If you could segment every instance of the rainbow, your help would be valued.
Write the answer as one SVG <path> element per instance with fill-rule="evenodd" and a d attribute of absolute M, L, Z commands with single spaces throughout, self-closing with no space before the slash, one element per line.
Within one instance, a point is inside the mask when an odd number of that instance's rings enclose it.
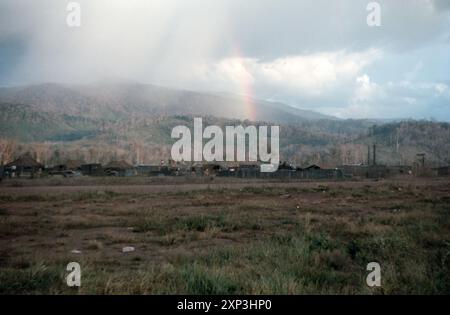
<path fill-rule="evenodd" d="M 244 57 L 238 45 L 233 45 L 234 59 L 239 60 L 240 66 L 243 70 L 241 75 L 239 75 L 238 89 L 240 94 L 244 97 L 244 106 L 245 108 L 243 114 L 245 115 L 245 119 L 248 119 L 252 121 L 256 121 L 256 106 L 254 96 L 253 86 L 253 82 L 247 74 L 249 73 L 244 61 Z"/>

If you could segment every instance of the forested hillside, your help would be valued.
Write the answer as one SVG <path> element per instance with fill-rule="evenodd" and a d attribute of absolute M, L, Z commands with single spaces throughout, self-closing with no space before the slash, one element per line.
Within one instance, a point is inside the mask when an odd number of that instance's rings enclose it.
<path fill-rule="evenodd" d="M 407 121 L 386 122 L 374 120 L 342 120 L 312 112 L 299 110 L 283 104 L 255 100 L 255 115 L 260 118 L 253 121 L 235 118 L 242 109 L 242 99 L 236 96 L 212 95 L 136 84 L 116 85 L 105 84 L 93 86 L 67 86 L 47 84 L 29 87 L 0 89 L 0 159 L 6 162 L 23 153 L 30 152 L 40 161 L 49 165 L 63 162 L 68 159 L 79 159 L 88 162 L 108 162 L 115 159 L 124 159 L 131 163 L 154 163 L 170 158 L 172 128 L 178 125 L 192 126 L 194 117 L 203 117 L 203 125 L 246 125 L 251 124 L 280 125 L 280 142 L 281 158 L 301 166 L 314 163 L 329 167 L 344 164 L 367 163 L 367 146 L 377 144 L 377 162 L 385 164 L 410 164 L 414 162 L 418 153 L 425 153 L 430 165 L 450 165 L 450 124 L 431 121 Z"/>
<path fill-rule="evenodd" d="M 90 119 L 62 114 L 41 113 L 32 110 L 30 106 L 1 104 L 2 111 L 0 132 L 3 145 L 14 146 L 13 150 L 2 150 L 3 161 L 7 161 L 24 152 L 31 152 L 41 161 L 47 164 L 61 163 L 68 159 L 78 159 L 89 161 L 106 163 L 113 159 L 123 158 L 131 163 L 154 163 L 170 157 L 170 148 L 174 140 L 170 137 L 172 128 L 178 125 L 184 125 L 192 127 L 194 116 L 166 116 L 133 118 L 116 120 Z M 349 120 L 332 122 L 324 120 L 313 122 L 304 122 L 293 125 L 289 124 L 280 126 L 280 146 L 282 159 L 301 165 L 316 163 L 331 167 L 340 164 L 366 163 L 367 159 L 367 145 L 377 144 L 378 162 L 388 164 L 411 164 L 415 159 L 417 153 L 427 153 L 427 160 L 434 165 L 450 164 L 450 124 L 425 121 L 406 121 L 374 126 L 370 121 Z M 203 118 L 204 126 L 215 124 L 223 127 L 227 125 L 248 125 L 249 121 L 230 120 L 209 116 Z"/>

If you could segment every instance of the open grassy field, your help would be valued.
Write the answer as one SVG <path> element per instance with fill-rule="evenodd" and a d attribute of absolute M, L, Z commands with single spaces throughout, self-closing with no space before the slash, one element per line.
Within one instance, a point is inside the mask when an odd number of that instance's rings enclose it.
<path fill-rule="evenodd" d="M 305 182 L 275 183 L 231 181 L 189 184 L 164 182 L 160 184 L 139 181 L 135 184 L 116 182 L 85 183 L 72 179 L 71 186 L 51 186 L 43 180 L 3 182 L 0 188 L 0 293 L 5 294 L 172 294 L 379 294 L 450 294 L 450 180 L 441 178 L 343 182 Z M 82 270 L 81 288 L 70 288 L 65 284 L 66 266 L 71 261 L 79 262 Z M 366 265 L 373 260 L 381 265 L 381 287 L 369 288 L 366 284 Z M 121 253 L 124 246 L 134 246 L 135 252 Z"/>

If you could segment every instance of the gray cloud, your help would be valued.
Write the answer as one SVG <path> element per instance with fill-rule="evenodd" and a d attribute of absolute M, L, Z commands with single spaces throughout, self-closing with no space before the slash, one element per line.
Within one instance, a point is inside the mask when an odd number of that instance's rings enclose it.
<path fill-rule="evenodd" d="M 376 83 L 368 68 L 375 63 L 379 73 L 383 68 L 383 56 L 390 56 L 391 61 L 396 59 L 406 67 L 413 67 L 419 60 L 412 65 L 406 64 L 404 56 L 415 54 L 425 47 L 441 44 L 439 61 L 446 63 L 445 54 L 450 36 L 449 0 L 380 0 L 382 23 L 380 28 L 369 28 L 366 23 L 368 0 L 317 1 L 275 0 L 162 0 L 150 1 L 138 0 L 118 1 L 96 0 L 80 0 L 82 11 L 82 28 L 70 28 L 66 26 L 66 6 L 69 1 L 51 0 L 31 1 L 3 0 L 0 4 L 0 84 L 22 84 L 47 81 L 66 82 L 89 82 L 111 77 L 120 77 L 144 82 L 195 89 L 248 93 L 241 88 L 245 79 L 256 96 L 284 101 L 301 106 L 328 110 L 332 108 L 345 114 L 345 109 L 353 105 L 357 79 L 367 74 L 372 83 L 385 87 L 387 83 L 378 77 Z M 419 84 L 421 73 L 428 69 L 429 53 L 423 53 L 422 68 L 416 71 L 414 79 Z M 434 99 L 437 108 L 446 98 Z M 362 107 L 375 105 L 368 101 Z"/>
<path fill-rule="evenodd" d="M 443 11 L 450 10 L 450 2 L 446 0 L 433 0 L 433 5 L 435 8 L 435 9 L 439 11 Z"/>

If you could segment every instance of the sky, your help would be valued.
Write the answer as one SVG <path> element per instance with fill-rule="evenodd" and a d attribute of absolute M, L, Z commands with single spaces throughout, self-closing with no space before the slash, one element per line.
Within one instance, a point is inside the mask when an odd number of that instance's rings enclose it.
<path fill-rule="evenodd" d="M 80 0 L 81 27 L 69 27 L 67 23 L 67 5 L 74 1 L 58 0 L 0 0 L 0 87 L 50 82 L 63 83 L 88 83 L 117 78 L 152 84 L 200 91 L 233 93 L 269 100 L 280 101 L 299 108 L 308 109 L 343 118 L 408 118 L 450 121 L 450 0 L 379 0 L 381 26 L 369 26 L 367 22 L 369 0 L 86 0 Z"/>

